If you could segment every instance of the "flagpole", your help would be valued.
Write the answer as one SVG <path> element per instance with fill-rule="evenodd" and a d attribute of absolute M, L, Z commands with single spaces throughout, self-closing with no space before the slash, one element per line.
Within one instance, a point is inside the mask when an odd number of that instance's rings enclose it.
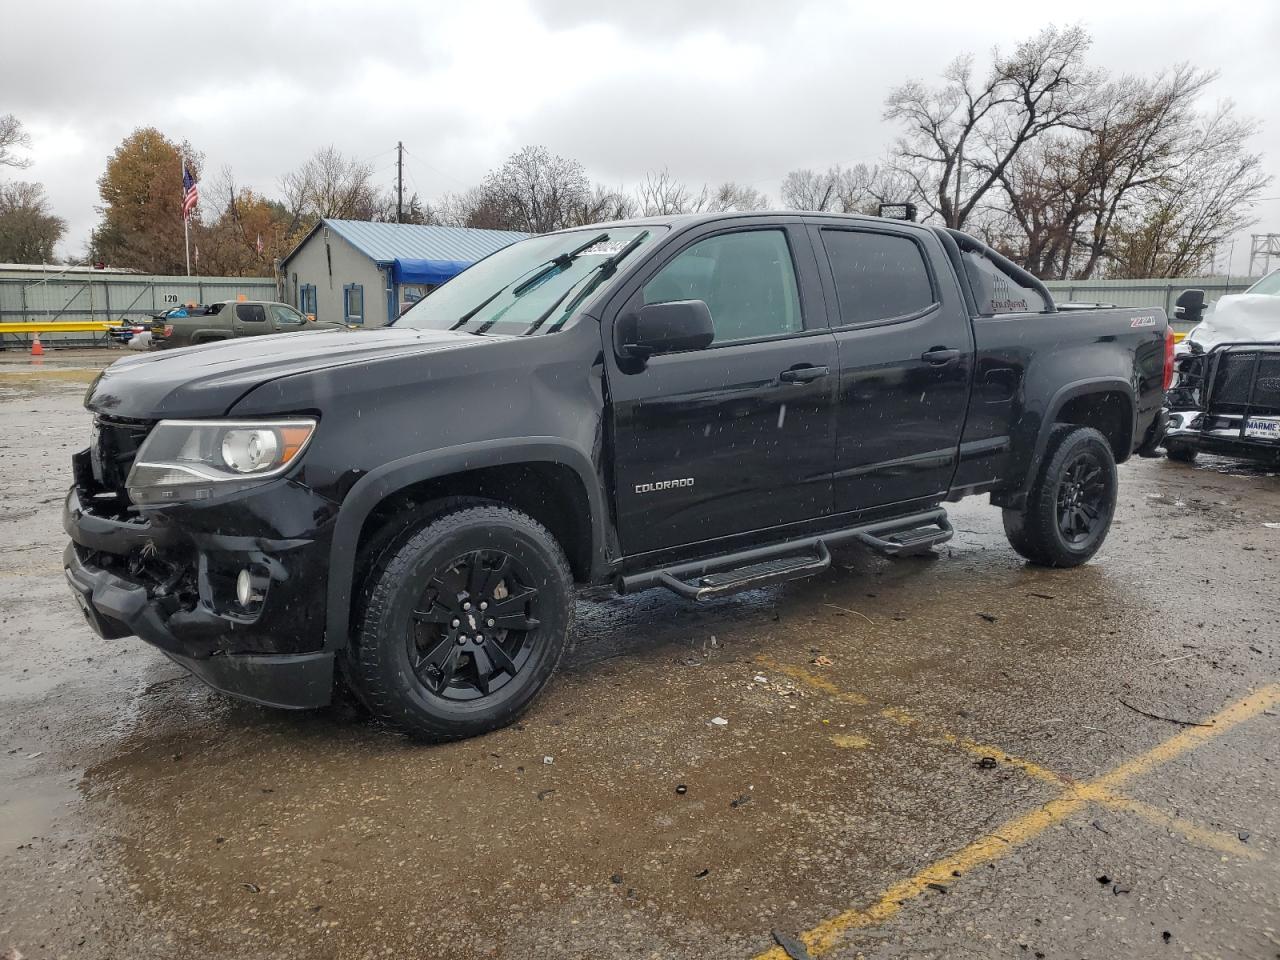
<path fill-rule="evenodd" d="M 184 224 L 184 242 L 186 266 L 186 276 L 191 277 L 190 243 L 189 230 L 189 217 L 186 210 L 185 163 L 185 156 L 180 154 L 182 193 L 181 207 Z"/>

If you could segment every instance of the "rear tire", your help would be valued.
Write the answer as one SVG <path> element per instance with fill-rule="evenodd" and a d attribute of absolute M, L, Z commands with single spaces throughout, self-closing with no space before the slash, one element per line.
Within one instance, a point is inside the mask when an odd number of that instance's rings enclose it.
<path fill-rule="evenodd" d="M 524 711 L 553 675 L 568 644 L 573 619 L 573 578 L 562 548 L 542 525 L 510 507 L 488 505 L 457 507 L 437 516 L 385 549 L 369 571 L 354 642 L 347 654 L 346 673 L 353 688 L 374 715 L 411 736 L 433 740 L 451 740 L 477 735 L 511 723 Z"/>
<path fill-rule="evenodd" d="M 1176 441 L 1167 441 L 1165 445 L 1166 456 L 1171 460 L 1184 463 L 1193 463 L 1196 459 L 1199 452 L 1196 448 L 1184 443 Z"/>
<path fill-rule="evenodd" d="M 1040 471 L 1033 481 L 1023 510 L 1003 510 L 1004 528 L 1010 543 L 1018 553 L 1033 563 L 1051 567 L 1072 567 L 1085 563 L 1101 547 L 1113 518 L 1118 489 L 1118 476 L 1113 453 L 1107 440 L 1095 429 L 1065 424 L 1055 427 L 1049 439 Z"/>

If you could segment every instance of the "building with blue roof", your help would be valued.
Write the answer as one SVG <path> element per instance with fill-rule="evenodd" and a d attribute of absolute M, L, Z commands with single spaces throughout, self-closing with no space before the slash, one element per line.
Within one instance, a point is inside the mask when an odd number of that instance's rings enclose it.
<path fill-rule="evenodd" d="M 452 227 L 326 219 L 320 221 L 281 262 L 280 270 L 286 297 L 302 311 L 322 320 L 342 320 L 352 325 L 380 326 L 397 317 L 403 309 L 478 260 L 528 235 L 516 232 Z"/>

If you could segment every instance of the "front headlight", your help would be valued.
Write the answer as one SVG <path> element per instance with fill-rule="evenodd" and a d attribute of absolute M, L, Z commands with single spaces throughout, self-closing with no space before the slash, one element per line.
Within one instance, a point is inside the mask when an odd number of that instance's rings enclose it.
<path fill-rule="evenodd" d="M 142 445 L 126 482 L 130 498 L 139 505 L 200 500 L 279 476 L 302 454 L 315 429 L 316 421 L 307 417 L 286 420 L 257 421 L 164 420 L 155 426 Z"/>

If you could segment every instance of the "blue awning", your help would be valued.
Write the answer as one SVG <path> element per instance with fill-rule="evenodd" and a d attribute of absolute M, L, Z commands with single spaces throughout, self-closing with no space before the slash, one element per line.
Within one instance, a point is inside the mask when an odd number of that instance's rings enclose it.
<path fill-rule="evenodd" d="M 471 266 L 471 261 L 414 259 L 398 258 L 393 261 L 393 278 L 396 283 L 425 284 L 439 285 Z"/>

